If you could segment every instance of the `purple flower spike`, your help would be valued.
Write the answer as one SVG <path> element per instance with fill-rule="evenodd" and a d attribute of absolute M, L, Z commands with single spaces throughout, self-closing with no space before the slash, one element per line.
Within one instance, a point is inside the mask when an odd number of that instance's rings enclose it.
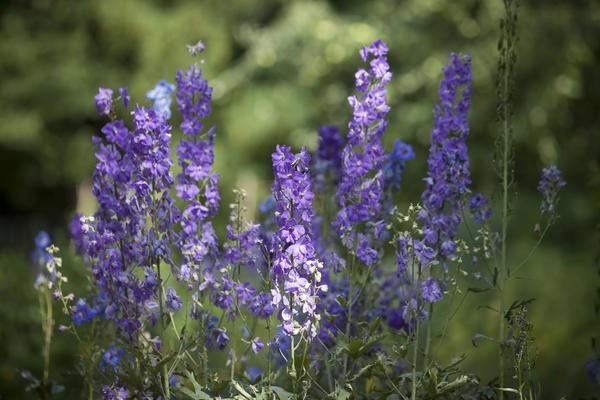
<path fill-rule="evenodd" d="M 454 241 L 462 216 L 464 197 L 469 191 L 468 186 L 471 182 L 466 140 L 469 132 L 468 120 L 471 92 L 471 70 L 469 57 L 450 54 L 450 62 L 443 68 L 444 76 L 439 89 L 440 103 L 435 109 L 434 123 L 428 161 L 428 173 L 425 179 L 426 188 L 422 195 L 423 208 L 419 215 L 423 224 L 424 242 L 441 256 L 443 260 L 452 258 L 455 250 L 447 245 Z"/>
<path fill-rule="evenodd" d="M 384 174 L 383 169 L 385 157 L 381 139 L 387 125 L 386 117 L 389 111 L 386 95 L 386 86 L 391 80 L 391 74 L 387 60 L 387 46 L 382 40 L 377 40 L 370 45 L 362 49 L 360 53 L 363 61 L 368 62 L 369 70 L 359 69 L 355 76 L 357 94 L 347 98 L 353 110 L 353 117 L 348 126 L 348 139 L 342 153 L 342 166 L 341 179 L 338 189 L 337 196 L 340 209 L 333 225 L 340 236 L 345 247 L 356 252 L 357 257 L 365 264 L 372 265 L 378 260 L 379 256 L 373 244 L 373 232 L 359 232 L 363 235 L 359 238 L 358 226 L 366 222 L 379 220 L 384 198 Z"/>
<path fill-rule="evenodd" d="M 320 316 L 317 310 L 318 294 L 327 290 L 327 286 L 321 284 L 321 275 L 322 263 L 317 259 L 312 237 L 312 226 L 314 218 L 313 197 L 309 168 L 311 158 L 305 149 L 294 155 L 289 147 L 278 145 L 272 156 L 275 177 L 272 190 L 276 202 L 275 217 L 279 229 L 273 237 L 272 252 L 275 254 L 271 272 L 276 288 L 272 290 L 273 303 L 279 310 L 279 315 L 286 335 L 294 335 L 305 333 L 311 338 L 317 335 Z"/>
<path fill-rule="evenodd" d="M 555 209 L 558 198 L 558 195 L 562 187 L 566 186 L 566 182 L 562 179 L 561 172 L 555 164 L 544 168 L 542 171 L 537 190 L 542 194 L 543 198 L 540 210 L 542 215 L 551 215 L 555 213 Z"/>

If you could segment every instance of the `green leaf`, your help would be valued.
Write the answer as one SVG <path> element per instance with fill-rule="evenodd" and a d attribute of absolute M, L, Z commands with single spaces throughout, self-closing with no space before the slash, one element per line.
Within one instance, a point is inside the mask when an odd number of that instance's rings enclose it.
<path fill-rule="evenodd" d="M 233 386 L 239 393 L 241 395 L 246 399 L 251 400 L 255 398 L 247 392 L 237 381 L 233 380 L 231 380 L 231 383 Z"/>
<path fill-rule="evenodd" d="M 492 289 L 490 288 L 483 288 L 475 287 L 471 287 L 467 289 L 468 292 L 481 293 L 486 292 Z"/>
<path fill-rule="evenodd" d="M 342 307 L 347 308 L 347 302 L 345 297 L 341 295 L 338 295 L 336 298 L 337 301 Z"/>
<path fill-rule="evenodd" d="M 277 386 L 272 386 L 271 390 L 272 389 L 274 393 L 278 396 L 279 400 L 289 400 L 293 399 L 293 394 L 289 392 L 288 392 L 282 388 Z"/>
<path fill-rule="evenodd" d="M 477 347 L 478 343 L 482 342 L 482 341 L 486 340 L 494 342 L 497 342 L 497 340 L 491 337 L 478 333 L 477 333 L 472 336 L 472 343 L 474 347 Z"/>

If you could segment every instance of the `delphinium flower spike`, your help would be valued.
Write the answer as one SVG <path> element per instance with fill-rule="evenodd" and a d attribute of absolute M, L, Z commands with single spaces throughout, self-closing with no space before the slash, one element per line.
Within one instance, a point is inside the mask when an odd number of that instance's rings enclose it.
<path fill-rule="evenodd" d="M 386 117 L 389 111 L 386 96 L 386 87 L 392 77 L 387 60 L 388 47 L 383 41 L 377 40 L 360 51 L 361 59 L 369 65 L 368 70 L 360 68 L 355 75 L 355 86 L 357 94 L 347 98 L 353 110 L 353 116 L 348 125 L 348 138 L 342 154 L 342 174 L 337 194 L 340 210 L 333 225 L 342 239 L 342 243 L 366 265 L 373 265 L 379 258 L 378 252 L 374 247 L 373 241 L 375 234 L 371 229 L 360 229 L 360 225 L 372 226 L 368 223 L 379 220 L 384 194 L 384 175 L 383 168 L 385 157 L 381 139 L 387 125 Z"/>
<path fill-rule="evenodd" d="M 177 90 L 176 95 L 177 105 L 182 117 L 181 128 L 186 136 L 177 146 L 177 154 L 181 172 L 177 177 L 177 196 L 185 202 L 181 217 L 181 229 L 179 245 L 184 261 L 179 272 L 179 278 L 188 283 L 190 288 L 210 278 L 209 267 L 214 264 L 218 254 L 217 239 L 210 219 L 217 213 L 219 204 L 218 175 L 213 171 L 215 130 L 214 126 L 203 132 L 204 125 L 203 120 L 210 114 L 211 108 L 212 89 L 202 75 L 202 71 L 198 64 L 193 64 L 184 72 L 180 70 L 176 77 Z M 201 271 L 200 265 L 206 268 Z"/>
<path fill-rule="evenodd" d="M 423 229 L 423 244 L 416 243 L 415 248 L 420 246 L 422 250 L 431 249 L 433 257 L 426 256 L 427 251 L 415 252 L 422 262 L 432 258 L 442 263 L 455 256 L 456 246 L 455 238 L 462 219 L 465 197 L 469 193 L 470 176 L 469 163 L 466 140 L 469 132 L 468 117 L 472 87 L 471 83 L 472 77 L 469 57 L 452 53 L 443 71 L 444 76 L 439 89 L 440 103 L 434 110 L 434 122 L 428 159 L 428 171 L 425 179 L 426 187 L 422 195 L 423 207 L 419 214 Z M 438 296 L 426 296 L 432 301 Z"/>
<path fill-rule="evenodd" d="M 541 174 L 537 189 L 542 195 L 543 199 L 540 208 L 541 215 L 552 216 L 556 214 L 556 204 L 558 200 L 558 195 L 562 187 L 566 186 L 566 182 L 562 179 L 561 172 L 555 164 L 544 168 Z"/>
<path fill-rule="evenodd" d="M 320 292 L 326 291 L 327 287 L 321 284 L 321 273 L 322 263 L 317 259 L 311 235 L 314 215 L 313 206 L 313 194 L 309 169 L 310 157 L 304 148 L 299 154 L 292 153 L 290 147 L 278 145 L 272 156 L 275 177 L 272 190 L 276 202 L 275 215 L 278 228 L 273 238 L 272 249 L 274 256 L 271 275 L 276 287 L 272 290 L 273 304 L 277 306 L 284 334 L 289 336 L 302 334 L 309 339 L 317 335 L 320 318 L 316 308 Z"/>
<path fill-rule="evenodd" d="M 164 117 L 143 107 L 136 106 L 133 112 L 133 131 L 128 130 L 123 120 L 113 119 L 102 128 L 102 137 L 95 137 L 97 163 L 93 177 L 93 192 L 98 202 L 98 211 L 91 217 L 76 216 L 71 226 L 77 249 L 91 268 L 98 292 L 91 308 L 83 298 L 74 305 L 73 316 L 77 324 L 87 321 L 97 315 L 115 322 L 118 331 L 126 337 L 134 340 L 144 320 L 155 322 L 158 316 L 157 304 L 159 283 L 155 271 L 161 261 L 171 262 L 170 245 L 172 238 L 172 228 L 178 214 L 170 192 L 173 182 L 169 152 L 171 129 Z M 111 108 L 109 115 L 114 119 L 115 111 Z M 100 115 L 106 115 L 105 110 L 99 107 Z"/>

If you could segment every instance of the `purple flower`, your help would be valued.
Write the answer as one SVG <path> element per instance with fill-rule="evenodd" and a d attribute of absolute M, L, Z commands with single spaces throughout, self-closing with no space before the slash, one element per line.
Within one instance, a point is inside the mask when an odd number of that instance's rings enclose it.
<path fill-rule="evenodd" d="M 248 378 L 251 383 L 255 383 L 262 375 L 263 371 L 259 368 L 254 366 L 250 367 L 246 370 L 246 374 Z"/>
<path fill-rule="evenodd" d="M 392 151 L 388 156 L 384 166 L 384 171 L 385 187 L 390 189 L 397 190 L 400 188 L 401 180 L 403 171 L 404 171 L 406 162 L 414 158 L 415 156 L 412 146 L 409 145 L 403 142 L 399 139 L 396 139 L 394 143 Z"/>
<path fill-rule="evenodd" d="M 212 89 L 202 75 L 199 65 L 191 65 L 186 72 L 178 71 L 176 78 L 177 89 L 176 96 L 178 109 L 182 116 L 182 122 L 180 126 L 186 137 L 177 147 L 177 154 L 181 172 L 177 177 L 177 195 L 185 201 L 180 223 L 182 228 L 178 244 L 185 259 L 178 278 L 187 281 L 190 288 L 205 274 L 200 268 L 208 269 L 214 264 L 218 254 L 217 240 L 210 218 L 217 213 L 220 200 L 218 188 L 218 176 L 213 170 L 215 129 L 211 128 L 202 134 L 203 120 L 210 112 Z"/>
<path fill-rule="evenodd" d="M 249 305 L 249 311 L 255 315 L 261 318 L 265 319 L 271 316 L 274 311 L 273 300 L 270 294 L 262 292 L 264 293 L 260 293 L 254 297 Z"/>
<path fill-rule="evenodd" d="M 253 353 L 256 354 L 257 354 L 263 349 L 264 345 L 260 338 L 257 337 L 251 340 L 251 348 Z"/>
<path fill-rule="evenodd" d="M 223 350 L 227 345 L 228 344 L 230 339 L 225 329 L 214 329 L 213 332 L 213 339 L 215 344 L 219 350 Z"/>
<path fill-rule="evenodd" d="M 309 169 L 310 157 L 305 149 L 294 155 L 289 147 L 278 145 L 272 156 L 275 178 L 273 183 L 272 192 L 276 201 L 275 218 L 279 230 L 273 235 L 272 249 L 274 259 L 271 271 L 271 276 L 276 286 L 273 290 L 273 305 L 279 308 L 279 315 L 286 334 L 291 335 L 306 332 L 310 338 L 317 335 L 320 316 L 317 310 L 317 299 L 321 291 L 326 291 L 326 286 L 321 285 L 321 272 L 322 264 L 317 260 L 312 238 L 312 230 L 314 215 L 312 203 L 313 196 Z"/>
<path fill-rule="evenodd" d="M 108 88 L 104 88 L 100 87 L 96 96 L 95 97 L 95 102 L 97 111 L 100 116 L 107 116 L 111 115 L 113 103 L 112 102 L 113 90 Z"/>
<path fill-rule="evenodd" d="M 100 363 L 100 367 L 104 372 L 108 367 L 116 371 L 118 368 L 122 358 L 124 354 L 124 350 L 120 348 L 114 346 L 110 346 L 103 354 Z"/>
<path fill-rule="evenodd" d="M 121 97 L 123 104 L 123 105 L 127 110 L 130 101 L 130 97 L 129 95 L 126 87 L 122 87 L 120 88 L 119 89 L 119 93 Z"/>
<path fill-rule="evenodd" d="M 542 195 L 543 199 L 540 208 L 541 214 L 543 215 L 547 214 L 552 216 L 556 211 L 555 209 L 558 198 L 559 190 L 567 184 L 562 178 L 560 169 L 555 165 L 550 165 L 542 170 L 541 176 L 537 188 Z"/>
<path fill-rule="evenodd" d="M 87 304 L 86 299 L 80 298 L 76 303 L 71 309 L 73 322 L 78 326 L 84 323 L 89 322 L 96 316 L 96 311 Z"/>
<path fill-rule="evenodd" d="M 178 107 L 182 117 L 181 129 L 187 135 L 194 136 L 200 133 L 203 127 L 201 120 L 210 114 L 211 108 L 212 89 L 202 75 L 202 71 L 199 66 L 194 64 L 188 68 L 185 73 L 180 70 L 176 76 L 177 91 L 176 96 Z"/>
<path fill-rule="evenodd" d="M 92 190 L 98 202 L 98 211 L 92 216 L 86 217 L 78 216 L 71 225 L 77 249 L 91 269 L 93 278 L 99 294 L 92 308 L 84 301 L 75 305 L 73 311 L 74 322 L 78 324 L 88 321 L 96 314 L 113 321 L 119 334 L 133 341 L 144 321 L 155 322 L 157 318 L 157 310 L 150 305 L 156 304 L 158 298 L 157 285 L 150 274 L 144 271 L 145 279 L 140 278 L 142 266 L 151 266 L 155 268 L 163 261 L 171 264 L 171 246 L 175 233 L 172 228 L 179 218 L 179 213 L 170 194 L 174 182 L 170 171 L 172 164 L 170 154 L 171 128 L 163 117 L 154 111 L 138 106 L 132 111 L 133 129 L 129 130 L 123 121 L 115 120 L 108 123 L 102 128 L 103 137 L 95 137 L 97 165 L 94 172 Z"/>
<path fill-rule="evenodd" d="M 109 386 L 105 385 L 102 388 L 102 393 L 105 400 L 125 400 L 129 398 L 129 393 L 127 389 L 123 387 L 117 387 L 113 388 Z"/>
<path fill-rule="evenodd" d="M 327 186 L 328 183 L 335 184 L 339 182 L 342 166 L 341 151 L 344 144 L 344 140 L 337 127 L 330 125 L 324 125 L 319 128 L 318 135 L 319 133 L 318 146 L 314 160 L 313 170 L 315 182 L 315 186 L 318 191 L 323 192 Z"/>
<path fill-rule="evenodd" d="M 491 217 L 492 211 L 488 200 L 485 196 L 480 193 L 476 193 L 471 196 L 469 203 L 469 208 L 472 215 L 474 219 L 477 224 L 481 224 L 487 221 Z"/>
<path fill-rule="evenodd" d="M 180 310 L 182 306 L 182 302 L 180 298 L 177 294 L 175 289 L 173 288 L 168 288 L 167 290 L 165 302 L 167 309 L 171 312 L 175 312 Z"/>
<path fill-rule="evenodd" d="M 424 301 L 430 303 L 434 303 L 440 300 L 443 296 L 442 290 L 436 280 L 430 277 L 421 283 L 421 295 Z"/>
<path fill-rule="evenodd" d="M 454 251 L 450 251 L 447 242 L 454 241 L 461 220 L 464 197 L 469 191 L 468 186 L 471 182 L 466 141 L 469 131 L 468 120 L 471 92 L 471 75 L 470 58 L 451 53 L 449 64 L 444 67 L 444 77 L 439 88 L 440 105 L 435 108 L 434 123 L 428 161 L 428 172 L 425 180 L 426 188 L 422 195 L 423 208 L 419 214 L 423 227 L 425 244 L 433 249 L 445 260 L 454 257 Z M 446 243 L 444 250 L 440 248 Z"/>
<path fill-rule="evenodd" d="M 384 174 L 383 169 L 385 157 L 381 139 L 387 125 L 386 117 L 389 110 L 386 97 L 386 86 L 391 79 L 386 56 L 388 46 L 383 42 L 378 40 L 361 50 L 362 60 L 369 63 L 369 71 L 360 68 L 355 77 L 358 94 L 349 97 L 348 101 L 353 110 L 353 117 L 348 126 L 348 138 L 342 153 L 341 179 L 338 188 L 337 197 L 340 208 L 333 225 L 346 248 L 354 252 L 361 261 L 371 266 L 377 259 L 371 231 L 359 232 L 364 235 L 358 240 L 359 227 L 369 221 L 378 220 L 384 197 Z M 358 243 L 361 252 L 355 247 Z"/>
<path fill-rule="evenodd" d="M 40 231 L 34 239 L 35 244 L 35 248 L 31 255 L 32 262 L 39 268 L 39 273 L 44 276 L 37 278 L 40 279 L 49 279 L 54 283 L 56 277 L 51 275 L 52 276 L 46 276 L 48 271 L 45 265 L 52 260 L 52 255 L 48 252 L 47 248 L 51 245 L 51 239 L 48 233 L 44 231 Z"/>

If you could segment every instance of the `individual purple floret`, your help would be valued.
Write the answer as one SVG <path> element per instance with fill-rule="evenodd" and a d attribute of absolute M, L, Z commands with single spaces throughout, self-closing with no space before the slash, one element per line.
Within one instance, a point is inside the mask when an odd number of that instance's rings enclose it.
<path fill-rule="evenodd" d="M 275 217 L 278 229 L 273 238 L 272 249 L 274 257 L 270 273 L 276 288 L 272 289 L 273 304 L 278 307 L 284 334 L 291 335 L 306 333 L 310 338 L 317 335 L 320 316 L 317 309 L 318 297 L 321 291 L 326 291 L 327 287 L 321 284 L 321 262 L 317 260 L 311 234 L 314 215 L 312 202 L 313 196 L 309 168 L 311 158 L 305 149 L 294 155 L 289 147 L 278 145 L 272 156 L 275 178 L 273 183 L 272 192 L 276 202 Z"/>
<path fill-rule="evenodd" d="M 471 196 L 469 203 L 469 209 L 474 219 L 477 224 L 482 224 L 487 221 L 491 217 L 492 213 L 492 209 L 489 205 L 489 200 L 485 196 L 480 193 L 476 193 Z"/>
<path fill-rule="evenodd" d="M 371 232 L 359 232 L 359 226 L 366 222 L 379 220 L 384 194 L 384 175 L 383 168 L 385 157 L 381 139 L 387 125 L 386 117 L 389 111 L 386 96 L 386 85 L 392 80 L 387 61 L 387 46 L 382 40 L 377 40 L 360 51 L 361 57 L 369 66 L 368 70 L 360 68 L 355 76 L 355 86 L 357 94 L 347 98 L 353 110 L 353 116 L 348 125 L 348 138 L 342 154 L 342 173 L 337 195 L 340 208 L 333 225 L 340 236 L 345 247 L 354 252 L 361 261 L 370 266 L 377 260 Z M 364 235 L 359 237 L 359 233 Z"/>
<path fill-rule="evenodd" d="M 97 111 L 100 116 L 108 116 L 111 114 L 113 105 L 112 97 L 113 95 L 113 90 L 108 88 L 104 88 L 100 87 L 95 97 L 95 102 Z"/>
<path fill-rule="evenodd" d="M 434 303 L 438 301 L 443 297 L 443 293 L 437 281 L 430 277 L 421 283 L 421 295 L 424 301 L 430 303 Z"/>
<path fill-rule="evenodd" d="M 561 172 L 556 165 L 551 165 L 544 168 L 541 174 L 537 189 L 541 193 L 543 198 L 540 209 L 542 215 L 553 215 L 556 211 L 555 209 L 560 189 L 566 185 L 566 182 L 562 179 Z"/>
<path fill-rule="evenodd" d="M 228 344 L 230 339 L 228 334 L 226 330 L 222 328 L 218 329 L 215 329 L 211 332 L 213 332 L 213 341 L 215 345 L 219 350 L 223 350 L 227 345 Z"/>
<path fill-rule="evenodd" d="M 71 309 L 71 313 L 74 324 L 78 326 L 84 323 L 89 322 L 97 315 L 96 310 L 89 306 L 86 300 L 81 297 Z"/>
<path fill-rule="evenodd" d="M 443 71 L 444 77 L 439 87 L 440 104 L 435 108 L 430 150 L 427 164 L 428 172 L 425 180 L 426 188 L 422 195 L 423 207 L 419 214 L 423 227 L 424 244 L 436 251 L 442 261 L 453 257 L 455 248 L 452 244 L 455 238 L 461 220 L 464 198 L 469 191 L 468 186 L 471 182 L 466 140 L 469 132 L 468 117 L 471 94 L 471 74 L 470 57 L 452 54 Z"/>
<path fill-rule="evenodd" d="M 129 393 L 127 389 L 123 387 L 117 387 L 113 388 L 106 385 L 102 387 L 102 393 L 105 400 L 125 400 L 129 398 Z"/>
<path fill-rule="evenodd" d="M 109 367 L 115 372 L 118 368 L 120 363 L 125 353 L 124 349 L 114 346 L 110 346 L 102 355 L 100 362 L 100 370 L 106 371 Z"/>
<path fill-rule="evenodd" d="M 415 155 L 412 146 L 403 142 L 399 139 L 396 139 L 391 152 L 388 156 L 384 166 L 384 171 L 385 187 L 394 190 L 400 189 L 401 180 L 405 167 L 407 161 L 414 159 Z"/>
<path fill-rule="evenodd" d="M 183 304 L 181 299 L 180 298 L 177 294 L 175 289 L 173 288 L 168 288 L 166 294 L 165 304 L 167 308 L 168 311 L 173 312 L 179 311 L 182 307 Z"/>
<path fill-rule="evenodd" d="M 124 108 L 127 109 L 129 105 L 130 100 L 130 96 L 128 92 L 126 87 L 122 87 L 118 89 Z"/>
<path fill-rule="evenodd" d="M 254 354 L 258 354 L 264 347 L 264 345 L 260 338 L 256 337 L 257 338 L 252 339 L 250 343 L 251 343 L 251 347 L 252 351 Z"/>

